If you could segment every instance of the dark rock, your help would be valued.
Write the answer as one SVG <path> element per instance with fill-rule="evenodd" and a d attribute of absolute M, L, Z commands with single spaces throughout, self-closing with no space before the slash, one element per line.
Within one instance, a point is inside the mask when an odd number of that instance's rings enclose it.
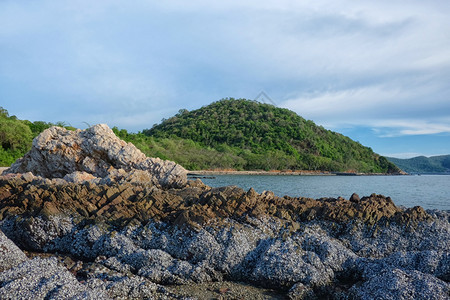
<path fill-rule="evenodd" d="M 354 203 L 358 203 L 360 200 L 360 198 L 358 194 L 354 193 L 353 193 L 350 198 L 349 200 Z"/>

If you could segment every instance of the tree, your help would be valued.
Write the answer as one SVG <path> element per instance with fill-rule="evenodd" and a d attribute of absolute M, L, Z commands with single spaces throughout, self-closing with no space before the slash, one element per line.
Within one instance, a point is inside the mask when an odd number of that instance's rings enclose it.
<path fill-rule="evenodd" d="M 27 125 L 20 121 L 12 119 L 8 117 L 0 117 L 0 144 L 4 150 L 21 151 L 25 151 L 31 146 L 32 136 L 33 136 L 31 130 Z"/>

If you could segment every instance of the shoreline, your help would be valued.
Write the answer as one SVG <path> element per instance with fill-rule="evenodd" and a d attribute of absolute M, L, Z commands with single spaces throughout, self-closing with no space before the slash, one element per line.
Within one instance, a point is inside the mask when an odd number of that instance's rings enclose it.
<path fill-rule="evenodd" d="M 320 175 L 331 176 L 336 175 L 329 172 L 325 172 L 303 171 L 260 171 L 262 170 L 255 171 L 247 171 L 225 170 L 202 170 L 192 171 L 188 170 L 188 176 L 194 176 L 198 175 L 198 176 L 221 175 L 272 175 L 287 176 L 292 175 L 296 176 L 303 175 Z"/>
<path fill-rule="evenodd" d="M 384 176 L 405 175 L 409 174 L 399 174 L 377 173 L 364 173 L 342 172 L 318 171 L 309 171 L 305 170 L 299 171 L 280 171 L 276 170 L 264 171 L 260 170 L 250 171 L 222 170 L 200 170 L 194 171 L 188 170 L 188 176 L 194 177 L 197 176 L 204 176 L 227 175 L 260 175 L 293 176 Z"/>
<path fill-rule="evenodd" d="M 397 174 L 375 173 L 359 173 L 341 172 L 319 171 L 310 171 L 306 170 L 296 171 L 282 171 L 276 170 L 264 171 L 260 170 L 248 171 L 224 170 L 199 170 L 195 171 L 187 170 L 187 174 L 192 177 L 199 176 L 204 176 L 227 175 L 262 175 L 293 176 L 379 176 L 406 175 L 410 174 Z M 0 175 L 2 175 L 5 170 L 10 167 L 0 167 Z"/>
<path fill-rule="evenodd" d="M 199 170 L 195 171 L 187 170 L 187 174 L 192 177 L 201 176 L 229 175 L 262 175 L 293 176 L 384 176 L 407 175 L 411 174 L 398 174 L 376 173 L 364 173 L 342 172 L 318 171 L 300 170 L 302 171 L 283 171 L 275 170 L 265 171 L 259 170 L 247 171 L 225 170 Z M 2 175 L 5 170 L 10 167 L 0 167 L 0 175 Z"/>

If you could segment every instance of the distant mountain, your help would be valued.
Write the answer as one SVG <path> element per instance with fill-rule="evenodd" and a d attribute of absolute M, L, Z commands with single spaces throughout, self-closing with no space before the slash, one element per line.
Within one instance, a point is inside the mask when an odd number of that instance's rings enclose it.
<path fill-rule="evenodd" d="M 250 100 L 230 98 L 218 101 L 193 111 L 180 110 L 178 114 L 141 133 L 154 138 L 177 138 L 194 141 L 206 149 L 214 149 L 222 153 L 230 153 L 239 158 L 239 160 L 230 161 L 229 167 L 248 170 L 255 169 L 284 169 L 363 172 L 368 173 L 396 173 L 400 170 L 385 158 L 373 152 L 371 148 L 362 145 L 341 134 L 325 129 L 287 109 L 280 108 Z"/>
<path fill-rule="evenodd" d="M 450 173 L 450 155 L 442 155 L 438 156 L 434 156 L 430 157 L 420 156 L 408 159 L 402 159 L 390 157 L 387 157 L 388 160 L 398 166 L 399 168 L 408 173 Z"/>

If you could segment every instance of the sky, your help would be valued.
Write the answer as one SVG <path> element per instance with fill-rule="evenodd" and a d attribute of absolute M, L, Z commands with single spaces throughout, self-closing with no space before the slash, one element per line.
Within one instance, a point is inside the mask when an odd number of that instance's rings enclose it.
<path fill-rule="evenodd" d="M 227 97 L 253 99 L 264 93 L 258 100 L 291 110 L 325 128 L 342 133 L 383 155 L 405 158 L 421 155 L 430 156 L 450 153 L 450 1 L 389 0 L 371 1 L 299 1 L 210 1 L 144 1 L 86 0 L 62 1 L 0 0 L 0 106 L 8 110 L 9 114 L 32 121 L 64 122 L 78 128 L 101 123 L 137 132 L 174 115 L 181 109 L 193 110 Z"/>

